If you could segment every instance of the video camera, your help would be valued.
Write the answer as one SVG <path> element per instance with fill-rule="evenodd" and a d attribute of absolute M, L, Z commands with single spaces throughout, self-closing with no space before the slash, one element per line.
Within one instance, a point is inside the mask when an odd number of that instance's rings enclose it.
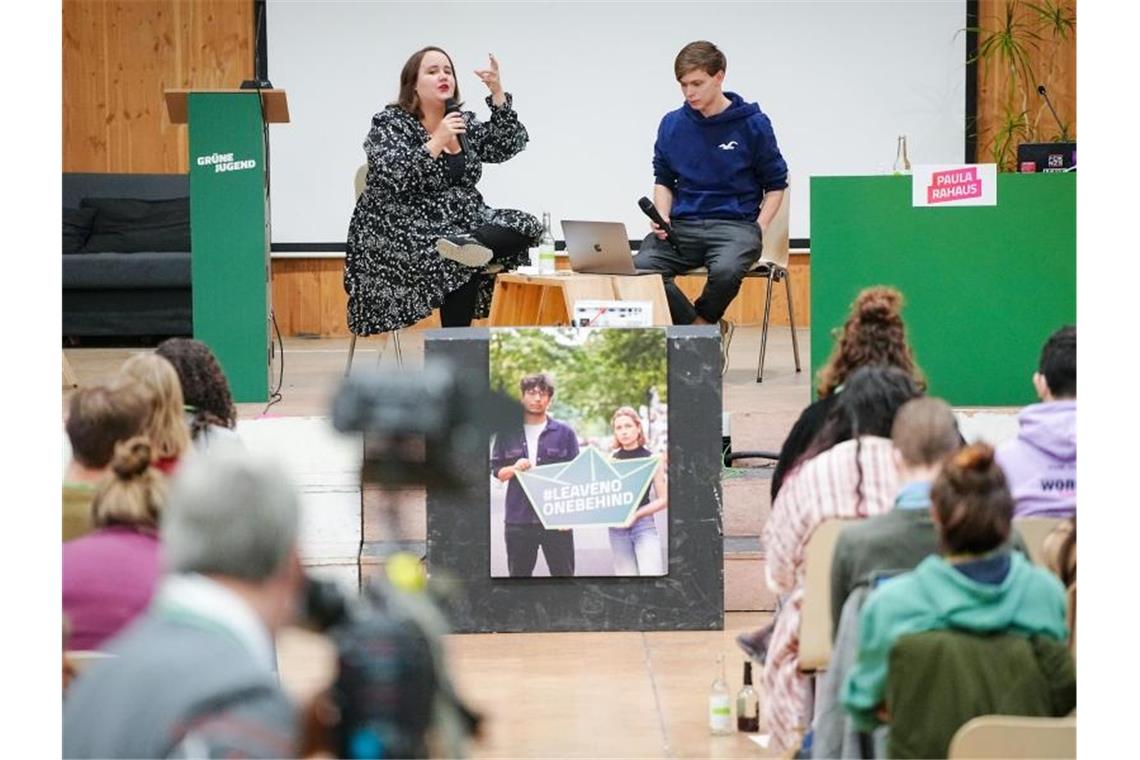
<path fill-rule="evenodd" d="M 338 674 L 330 696 L 337 715 L 325 748 L 344 758 L 427 757 L 430 737 L 438 743 L 436 754 L 451 757 L 464 755 L 465 740 L 477 731 L 480 717 L 461 703 L 450 682 L 440 641 L 449 628 L 441 609 L 456 586 L 438 571 L 429 582 L 419 557 L 403 552 L 386 557 L 384 574 L 366 584 L 359 598 L 349 598 L 332 582 L 308 578 L 302 612 L 307 626 L 327 634 L 337 648 Z M 363 433 L 365 447 L 362 480 L 386 490 L 415 485 L 464 489 L 486 480 L 486 468 L 470 466 L 472 461 L 486 461 L 489 437 L 497 431 L 522 425 L 522 413 L 518 402 L 459 372 L 447 361 L 426 362 L 423 371 L 357 372 L 344 379 L 333 400 L 332 421 L 337 431 Z M 385 505 L 394 514 L 394 500 Z"/>
<path fill-rule="evenodd" d="M 445 360 L 426 362 L 422 372 L 355 373 L 344 379 L 333 402 L 332 423 L 341 432 L 362 432 L 365 439 L 364 481 L 385 486 L 433 485 L 448 488 L 463 488 L 486 480 L 484 468 L 470 466 L 471 461 L 486 460 L 490 435 L 503 430 L 517 429 L 522 423 L 522 410 L 517 401 L 502 393 L 493 392 Z"/>

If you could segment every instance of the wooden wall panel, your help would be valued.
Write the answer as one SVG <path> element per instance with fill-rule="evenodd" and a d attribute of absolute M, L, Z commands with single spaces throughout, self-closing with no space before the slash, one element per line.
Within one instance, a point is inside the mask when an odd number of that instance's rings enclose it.
<path fill-rule="evenodd" d="M 343 258 L 279 258 L 272 260 L 272 302 L 278 325 L 283 336 L 349 336 L 346 319 L 347 296 L 343 288 Z M 745 281 L 741 292 L 730 307 L 726 316 L 737 325 L 758 325 L 762 322 L 766 280 L 751 278 Z M 809 327 L 810 305 L 810 256 L 806 253 L 793 253 L 789 262 L 797 327 Z M 787 310 L 783 282 L 774 287 L 771 325 L 788 325 Z M 702 277 L 680 278 L 682 290 L 695 297 L 705 285 Z M 437 311 L 410 329 L 422 329 L 439 327 Z M 486 323 L 478 320 L 474 324 L 478 326 Z"/>
<path fill-rule="evenodd" d="M 63 171 L 143 173 L 180 173 L 188 171 L 186 127 L 170 123 L 162 97 L 166 88 L 233 88 L 252 75 L 253 2 L 243 0 L 63 0 Z"/>
<path fill-rule="evenodd" d="M 1027 109 L 1030 123 L 1037 126 L 1037 141 L 1049 141 L 1060 132 L 1045 102 L 1035 91 L 1037 83 L 1046 84 L 1050 98 L 1062 120 L 1068 123 L 1070 136 L 1076 137 L 1076 30 L 1065 41 L 1054 40 L 1048 32 L 1043 32 L 1039 43 L 1027 47 L 1031 69 L 1038 74 L 1039 82 L 1032 83 L 1028 97 L 1018 102 L 1017 107 Z M 1002 124 L 1005 105 L 1009 90 L 1005 83 L 1007 76 L 998 65 L 991 65 L 988 75 L 983 64 L 979 61 L 977 77 L 978 162 L 992 162 L 991 147 L 995 132 Z M 978 7 L 980 28 L 979 43 L 988 34 L 1004 25 L 1007 6 L 1013 6 L 1015 23 L 1026 29 L 1037 29 L 1031 10 L 1024 0 L 979 0 Z M 1056 4 L 1076 15 L 1076 0 L 1056 0 Z"/>

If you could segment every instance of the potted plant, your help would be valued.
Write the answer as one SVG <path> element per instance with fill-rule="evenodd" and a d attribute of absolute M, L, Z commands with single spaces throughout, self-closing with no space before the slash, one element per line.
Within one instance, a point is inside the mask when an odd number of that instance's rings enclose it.
<path fill-rule="evenodd" d="M 1074 139 L 1075 97 L 1071 111 L 1062 103 L 1055 121 L 1038 87 L 1054 90 L 1061 81 L 1075 82 L 1063 59 L 1073 57 L 1076 17 L 1074 3 L 1064 0 L 1039 0 L 1035 2 L 1008 0 L 1000 5 L 999 13 L 982 20 L 981 25 L 964 30 L 978 34 L 978 45 L 967 62 L 979 64 L 981 71 L 979 113 L 973 123 L 980 141 L 979 150 L 1003 171 L 1015 171 L 1017 146 L 1023 142 L 1069 141 Z"/>

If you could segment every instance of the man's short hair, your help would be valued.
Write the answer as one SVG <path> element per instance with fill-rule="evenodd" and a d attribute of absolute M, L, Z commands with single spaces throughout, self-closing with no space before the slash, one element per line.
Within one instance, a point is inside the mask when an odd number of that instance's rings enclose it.
<path fill-rule="evenodd" d="M 699 69 L 711 76 L 726 70 L 726 57 L 712 42 L 701 40 L 686 44 L 677 55 L 674 64 L 675 76 L 678 81 L 687 74 L 695 70 Z"/>
<path fill-rule="evenodd" d="M 150 402 L 145 390 L 134 383 L 119 383 L 114 385 L 86 387 L 76 390 L 70 399 L 66 429 L 74 459 L 85 468 L 102 469 L 109 465 L 117 442 L 124 441 L 140 433 L 149 418 Z"/>
<path fill-rule="evenodd" d="M 1039 361 L 1038 372 L 1043 375 L 1050 392 L 1054 398 L 1075 398 L 1077 394 L 1077 343 L 1075 326 L 1067 325 L 1054 332 L 1043 346 Z"/>
<path fill-rule="evenodd" d="M 198 573 L 237 578 L 257 583 L 266 580 L 277 572 L 296 544 L 298 529 L 298 498 L 285 473 L 272 461 L 247 451 L 228 448 L 208 451 L 184 462 L 174 483 L 160 529 L 167 571 L 174 573 Z"/>
<path fill-rule="evenodd" d="M 897 413 L 891 429 L 891 440 L 906 464 L 913 466 L 930 466 L 942 460 L 945 456 L 958 449 L 961 443 L 957 423 L 949 404 L 941 399 L 933 397 L 924 397 L 911 400 L 902 405 Z"/>
<path fill-rule="evenodd" d="M 553 396 L 555 391 L 554 381 L 548 373 L 536 373 L 523 377 L 520 381 L 520 391 L 524 394 L 528 391 L 536 387 L 542 389 L 548 396 Z"/>

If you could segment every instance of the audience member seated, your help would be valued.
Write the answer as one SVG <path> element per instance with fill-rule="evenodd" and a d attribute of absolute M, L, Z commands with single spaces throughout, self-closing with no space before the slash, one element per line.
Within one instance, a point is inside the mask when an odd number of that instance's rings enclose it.
<path fill-rule="evenodd" d="M 241 450 L 212 451 L 186 461 L 174 482 L 160 530 L 166 574 L 147 613 L 111 641 L 105 649 L 116 657 L 92 665 L 70 687 L 63 710 L 63 757 L 296 757 L 298 715 L 279 685 L 275 671 L 274 634 L 291 619 L 302 581 L 297 546 L 299 501 L 282 469 Z"/>
<path fill-rule="evenodd" d="M 894 367 L 865 366 L 852 374 L 819 435 L 804 454 L 804 462 L 791 472 L 776 501 L 763 533 L 768 587 L 788 596 L 778 613 L 764 662 L 765 712 L 774 745 L 784 750 L 796 747 L 806 727 L 811 685 L 799 672 L 797 655 L 807 544 L 815 528 L 829 518 L 862 518 L 885 513 L 892 507 L 899 484 L 890 433 L 898 408 L 922 392 L 909 374 Z"/>
<path fill-rule="evenodd" d="M 914 570 L 886 580 L 870 593 L 860 616 L 858 654 L 844 685 L 842 702 L 860 730 L 871 731 L 882 721 L 892 722 L 892 704 L 885 703 L 890 664 L 896 659 L 895 643 L 916 638 L 909 635 L 943 630 L 981 635 L 946 647 L 942 639 L 925 640 L 940 646 L 944 662 L 929 662 L 930 667 L 960 662 L 972 666 L 979 662 L 974 645 L 988 646 L 996 662 L 1007 655 L 1008 634 L 1028 638 L 1041 635 L 1062 643 L 1067 638 L 1064 591 L 1059 581 L 1047 571 L 1033 566 L 1023 555 L 1004 546 L 1010 535 L 1013 504 L 1004 475 L 994 460 L 994 450 L 986 444 L 972 444 L 949 456 L 931 490 L 932 512 L 940 537 L 941 555 L 927 557 Z M 892 748 L 897 734 L 908 737 L 908 746 L 921 746 L 930 752 L 937 736 L 951 735 L 958 725 L 947 725 L 948 716 L 961 715 L 961 710 L 938 710 L 952 701 L 957 707 L 985 685 L 979 680 L 958 677 L 940 682 L 928 680 L 915 687 L 913 699 L 922 701 L 919 720 L 922 725 L 891 723 Z M 1057 661 L 1057 647 L 1032 641 L 1032 652 L 1040 653 L 1042 672 L 1061 680 L 1048 688 L 1067 689 L 1064 660 Z M 925 756 L 946 756 L 944 746 Z M 1008 691 L 1019 684 L 1007 682 L 1001 685 Z M 921 664 L 911 655 L 912 671 Z M 1048 693 L 1040 701 L 1056 703 Z M 913 682 L 913 673 L 899 673 Z M 1067 673 L 1072 674 L 1071 658 Z"/>
<path fill-rule="evenodd" d="M 107 476 L 116 443 L 141 433 L 148 417 L 149 403 L 145 392 L 134 383 L 122 383 L 112 387 L 96 386 L 77 389 L 71 396 L 65 428 L 71 451 L 71 461 L 65 474 L 63 486 L 63 518 L 62 539 L 66 541 L 87 533 L 91 528 L 91 504 L 98 486 Z"/>
<path fill-rule="evenodd" d="M 875 572 L 911 570 L 927 556 L 938 552 L 938 536 L 931 514 L 930 490 L 945 457 L 959 448 L 960 438 L 956 420 L 949 405 L 939 398 L 922 398 L 909 401 L 900 408 L 890 432 L 902 485 L 889 512 L 846 526 L 837 540 L 831 571 L 831 616 L 833 638 L 839 622 L 843 605 L 850 591 Z"/>
<path fill-rule="evenodd" d="M 70 645 L 73 649 L 88 650 L 99 649 L 104 642 L 145 610 L 152 597 L 159 573 L 158 523 L 166 500 L 166 479 L 150 466 L 150 442 L 140 436 L 118 444 L 111 465 L 113 476 L 101 484 L 92 505 L 94 531 L 80 538 L 64 543 L 62 569 L 63 611 L 71 625 Z"/>
<path fill-rule="evenodd" d="M 900 408 L 893 425 L 891 436 L 902 484 L 893 509 L 885 514 L 854 523 L 843 530 L 837 541 L 831 571 L 831 616 L 833 644 L 827 670 L 816 689 L 815 711 L 812 723 L 812 756 L 818 758 L 858 756 L 859 737 L 839 700 L 843 681 L 854 660 L 858 644 L 858 615 L 870 586 L 879 575 L 909 571 L 927 556 L 938 552 L 938 534 L 930 514 L 930 489 L 945 456 L 960 446 L 959 432 L 951 408 L 941 399 L 921 398 L 909 401 Z"/>
<path fill-rule="evenodd" d="M 228 382 L 214 354 L 205 343 L 195 339 L 171 338 L 160 343 L 156 350 L 157 354 L 171 363 L 178 375 L 186 409 L 185 415 L 195 450 L 201 452 L 213 445 L 228 445 L 240 442 L 235 430 L 238 417 Z"/>
<path fill-rule="evenodd" d="M 180 458 L 190 446 L 190 433 L 184 417 L 184 400 L 178 376 L 172 365 L 165 359 L 153 353 L 134 354 L 124 362 L 119 371 L 119 378 L 124 381 L 134 381 L 147 390 L 152 400 L 144 431 L 152 443 L 152 464 L 165 474 L 171 475 L 177 466 Z"/>
<path fill-rule="evenodd" d="M 1038 368 L 1031 379 L 1040 402 L 1024 408 L 1018 415 L 1019 429 L 1017 437 L 999 447 L 996 458 L 1007 478 L 1014 501 L 1014 517 L 1074 517 L 1076 507 L 1076 435 L 1077 355 L 1075 326 L 1065 326 L 1051 335 L 1042 349 Z"/>
<path fill-rule="evenodd" d="M 914 359 L 906 337 L 906 328 L 901 316 L 903 297 L 897 290 L 882 285 L 862 290 L 851 305 L 850 313 L 830 357 L 818 375 L 817 400 L 804 409 L 785 440 L 772 478 L 771 497 L 775 500 L 788 472 L 796 463 L 821 428 L 849 376 L 862 366 L 876 365 L 897 367 L 909 375 L 920 389 L 925 390 L 925 381 Z"/>

